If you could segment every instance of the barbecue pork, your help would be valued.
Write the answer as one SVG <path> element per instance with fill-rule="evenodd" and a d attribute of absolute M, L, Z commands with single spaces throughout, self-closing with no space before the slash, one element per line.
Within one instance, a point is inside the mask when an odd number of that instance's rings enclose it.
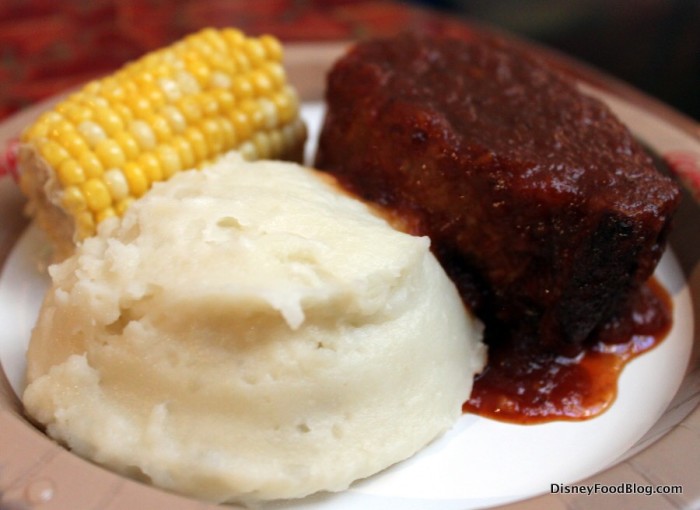
<path fill-rule="evenodd" d="M 601 322 L 636 288 L 650 277 L 662 253 L 679 196 L 676 184 L 660 173 L 624 125 L 600 101 L 582 94 L 570 81 L 524 50 L 495 37 L 471 41 L 405 34 L 394 38 L 360 43 L 339 60 L 327 76 L 327 112 L 319 142 L 316 166 L 337 176 L 351 191 L 390 208 L 414 226 L 414 233 L 429 235 L 435 252 L 469 304 L 486 323 L 488 341 L 516 340 L 524 346 L 575 352 Z"/>

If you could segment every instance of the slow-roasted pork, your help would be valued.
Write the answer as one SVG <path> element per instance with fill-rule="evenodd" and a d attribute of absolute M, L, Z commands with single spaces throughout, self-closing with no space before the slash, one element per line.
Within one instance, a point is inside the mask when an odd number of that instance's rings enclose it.
<path fill-rule="evenodd" d="M 486 323 L 489 339 L 514 338 L 523 343 L 572 353 L 629 293 L 650 277 L 663 251 L 672 216 L 680 197 L 675 183 L 658 172 L 644 150 L 604 104 L 581 93 L 573 83 L 525 52 L 497 38 L 472 41 L 404 34 L 396 38 L 359 43 L 335 65 L 328 77 L 327 110 L 315 166 L 335 174 L 344 184 L 367 199 L 386 205 L 413 222 L 417 233 L 430 236 L 434 250 L 458 286 L 464 298 Z"/>

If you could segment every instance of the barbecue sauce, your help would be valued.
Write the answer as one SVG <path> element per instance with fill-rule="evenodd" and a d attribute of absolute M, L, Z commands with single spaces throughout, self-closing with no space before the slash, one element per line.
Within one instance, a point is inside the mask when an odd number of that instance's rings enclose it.
<path fill-rule="evenodd" d="M 464 411 L 507 422 L 523 424 L 533 424 L 559 420 L 584 420 L 598 415 L 610 407 L 616 398 L 618 377 L 627 362 L 658 345 L 671 328 L 672 306 L 670 296 L 656 280 L 652 279 L 635 293 L 621 310 L 596 331 L 587 347 L 574 358 L 529 350 L 517 350 L 517 342 L 490 346 L 488 365 L 475 381 L 471 397 L 463 406 Z"/>

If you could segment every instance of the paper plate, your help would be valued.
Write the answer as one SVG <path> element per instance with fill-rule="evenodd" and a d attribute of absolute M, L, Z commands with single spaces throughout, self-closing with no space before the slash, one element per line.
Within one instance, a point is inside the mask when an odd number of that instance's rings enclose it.
<path fill-rule="evenodd" d="M 674 331 L 681 339 L 663 342 L 671 346 L 666 359 L 655 350 L 633 361 L 630 369 L 637 362 L 667 369 L 663 395 L 641 395 L 657 404 L 646 416 L 638 416 L 623 407 L 638 405 L 639 395 L 628 398 L 622 394 L 613 407 L 628 420 L 616 421 L 614 410 L 603 413 L 613 437 L 635 438 L 628 444 L 623 441 L 593 462 L 586 458 L 597 433 L 595 420 L 562 427 L 555 425 L 541 436 L 539 469 L 550 470 L 538 478 L 532 468 L 518 470 L 517 444 L 529 441 L 532 433 L 498 428 L 500 451 L 492 453 L 504 468 L 490 479 L 493 487 L 481 497 L 466 497 L 461 485 L 468 484 L 473 471 L 498 468 L 497 461 L 462 444 L 478 427 L 468 418 L 414 459 L 360 483 L 345 492 L 268 505 L 269 510 L 378 508 L 456 510 L 487 506 L 513 509 L 616 508 L 694 508 L 700 506 L 700 371 L 697 353 L 689 349 L 700 337 L 695 319 L 700 311 L 700 208 L 693 197 L 700 195 L 700 128 L 692 121 L 627 86 L 569 60 L 542 50 L 562 71 L 574 77 L 585 91 L 602 99 L 687 187 L 667 254 L 661 266 L 664 282 L 673 296 L 676 312 Z M 179 510 L 209 509 L 218 507 L 171 494 L 122 477 L 75 456 L 46 437 L 24 418 L 16 391 L 22 368 L 16 361 L 27 343 L 27 325 L 42 289 L 29 256 L 42 242 L 21 214 L 23 200 L 12 178 L 0 177 L 0 330 L 5 331 L 0 343 L 0 465 L 0 508 L 129 510 L 135 508 Z M 319 126 L 326 72 L 347 44 L 289 44 L 285 56 L 290 80 L 300 91 L 314 136 Z M 0 123 L 0 147 L 54 100 L 49 100 Z M 451 476 L 430 478 L 430 462 Z M 556 437 L 566 428 L 566 450 L 556 446 Z M 470 459 L 456 459 L 454 453 L 475 452 Z M 592 495 L 573 493 L 590 488 Z"/>

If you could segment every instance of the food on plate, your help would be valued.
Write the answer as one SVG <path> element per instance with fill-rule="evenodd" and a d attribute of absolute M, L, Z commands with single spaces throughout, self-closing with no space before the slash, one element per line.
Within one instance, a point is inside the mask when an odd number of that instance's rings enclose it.
<path fill-rule="evenodd" d="M 526 51 L 495 37 L 478 37 L 470 41 L 444 37 L 403 34 L 398 37 L 361 42 L 337 62 L 329 74 L 326 94 L 327 110 L 315 166 L 329 172 L 362 197 L 387 206 L 412 219 L 417 233 L 430 236 L 434 251 L 469 303 L 485 322 L 492 341 L 515 341 L 524 349 L 551 351 L 573 356 L 603 321 L 651 276 L 662 253 L 680 195 L 675 182 L 660 173 L 640 145 L 602 102 L 581 93 L 573 83 Z"/>
<path fill-rule="evenodd" d="M 149 480 L 160 487 L 214 501 L 249 501 L 299 497 L 321 490 L 337 491 L 415 453 L 454 423 L 471 391 L 473 377 L 486 362 L 480 323 L 466 312 L 457 290 L 430 251 L 428 238 L 408 235 L 392 228 L 379 212 L 341 190 L 332 177 L 288 162 L 248 162 L 233 152 L 205 169 L 179 172 L 133 203 L 121 218 L 102 221 L 95 236 L 80 242 L 74 255 L 49 269 L 52 281 L 29 345 L 25 409 L 47 432 L 79 454 L 126 474 Z"/>
<path fill-rule="evenodd" d="M 315 166 L 334 175 L 348 189 L 391 210 L 417 234 L 431 237 L 432 249 L 458 287 L 464 300 L 485 323 L 485 341 L 489 347 L 489 363 L 477 378 L 466 411 L 516 423 L 539 423 L 557 419 L 578 420 L 594 417 L 609 407 L 616 397 L 617 377 L 627 361 L 658 344 L 669 330 L 671 321 L 670 301 L 661 286 L 648 281 L 661 255 L 680 196 L 676 183 L 658 172 L 648 155 L 604 104 L 580 92 L 574 84 L 533 52 L 500 38 L 476 33 L 470 40 L 411 34 L 359 43 L 335 64 L 327 77 L 326 110 Z"/>
<path fill-rule="evenodd" d="M 19 155 L 20 185 L 29 200 L 27 211 L 47 233 L 55 246 L 56 259 L 60 260 L 72 252 L 75 242 L 94 234 L 96 225 L 108 216 L 121 216 L 132 201 L 145 193 L 154 182 L 168 179 L 178 171 L 195 167 L 235 148 L 251 159 L 277 158 L 300 161 L 306 136 L 305 126 L 300 119 L 297 93 L 287 82 L 282 62 L 282 45 L 273 37 L 248 38 L 235 28 L 218 30 L 204 29 L 170 46 L 148 54 L 110 76 L 90 83 L 43 114 L 22 135 Z"/>

